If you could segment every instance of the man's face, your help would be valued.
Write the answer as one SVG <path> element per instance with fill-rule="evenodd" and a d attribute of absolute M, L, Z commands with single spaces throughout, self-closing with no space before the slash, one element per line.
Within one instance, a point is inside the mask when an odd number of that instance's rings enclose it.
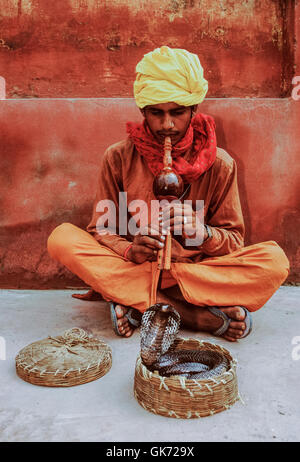
<path fill-rule="evenodd" d="M 163 144 L 166 136 L 170 136 L 171 138 L 172 145 L 175 145 L 184 136 L 191 121 L 192 113 L 196 108 L 196 106 L 181 106 L 175 103 L 163 103 L 146 106 L 142 112 L 151 131 L 158 141 Z"/>

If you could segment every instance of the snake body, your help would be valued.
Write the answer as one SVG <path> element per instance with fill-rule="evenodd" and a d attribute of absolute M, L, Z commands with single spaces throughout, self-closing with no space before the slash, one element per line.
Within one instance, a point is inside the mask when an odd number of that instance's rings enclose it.
<path fill-rule="evenodd" d="M 204 349 L 198 350 L 175 349 L 174 344 L 180 325 L 180 317 L 177 311 L 170 305 L 159 303 L 147 309 L 143 315 L 141 323 L 141 357 L 143 362 L 150 371 L 157 371 L 162 376 L 167 376 L 180 375 L 187 378 L 200 379 L 208 379 L 221 374 L 229 369 L 229 363 L 226 357 L 218 352 Z"/>

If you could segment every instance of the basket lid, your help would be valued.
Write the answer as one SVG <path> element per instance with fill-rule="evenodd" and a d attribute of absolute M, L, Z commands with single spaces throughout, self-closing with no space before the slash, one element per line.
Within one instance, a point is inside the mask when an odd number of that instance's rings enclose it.
<path fill-rule="evenodd" d="M 26 381 L 37 385 L 50 386 L 71 386 L 80 384 L 95 380 L 106 374 L 109 370 L 111 366 L 112 360 L 111 348 L 104 342 L 88 334 L 81 328 L 75 327 L 65 331 L 63 334 L 56 337 L 49 336 L 48 338 L 31 343 L 20 351 L 16 357 L 16 370 L 19 377 Z"/>

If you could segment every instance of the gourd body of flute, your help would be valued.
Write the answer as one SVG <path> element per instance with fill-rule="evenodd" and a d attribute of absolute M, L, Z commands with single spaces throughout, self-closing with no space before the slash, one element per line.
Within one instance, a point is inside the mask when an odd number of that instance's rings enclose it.
<path fill-rule="evenodd" d="M 171 167 L 164 167 L 160 173 L 155 177 L 153 185 L 153 191 L 156 198 L 160 200 L 165 199 L 171 201 L 178 198 L 182 195 L 184 187 L 183 182 L 180 176 L 175 173 Z"/>
<path fill-rule="evenodd" d="M 180 176 L 175 173 L 171 166 L 172 162 L 171 152 L 172 148 L 170 138 L 166 138 L 165 143 L 165 153 L 163 161 L 164 162 L 164 166 L 162 170 L 155 178 L 153 184 L 153 191 L 157 199 L 161 200 L 164 199 L 171 201 L 178 198 L 182 195 L 184 188 L 183 180 Z"/>

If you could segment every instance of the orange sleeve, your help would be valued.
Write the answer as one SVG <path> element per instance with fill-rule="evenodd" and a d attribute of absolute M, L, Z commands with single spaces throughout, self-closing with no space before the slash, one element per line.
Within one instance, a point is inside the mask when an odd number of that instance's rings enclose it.
<path fill-rule="evenodd" d="M 209 207 L 205 223 L 211 227 L 212 234 L 212 238 L 207 239 L 200 247 L 204 254 L 210 256 L 221 256 L 232 252 L 244 246 L 244 234 L 245 230 L 239 195 L 237 179 L 237 171 L 236 162 L 232 159 L 231 165 L 223 165 L 218 174 L 214 179 L 213 184 L 213 190 Z"/>
<path fill-rule="evenodd" d="M 123 238 L 119 233 L 119 194 L 123 189 L 122 178 L 121 174 L 122 170 L 122 161 L 120 153 L 116 150 L 112 148 L 108 148 L 103 157 L 98 178 L 97 191 L 93 206 L 92 218 L 86 230 L 101 244 L 109 248 L 118 254 L 123 256 L 125 251 L 131 242 L 127 238 L 126 234 Z M 106 223 L 101 223 L 101 217 L 105 214 Z M 107 230 L 105 235 L 103 226 Z"/>

